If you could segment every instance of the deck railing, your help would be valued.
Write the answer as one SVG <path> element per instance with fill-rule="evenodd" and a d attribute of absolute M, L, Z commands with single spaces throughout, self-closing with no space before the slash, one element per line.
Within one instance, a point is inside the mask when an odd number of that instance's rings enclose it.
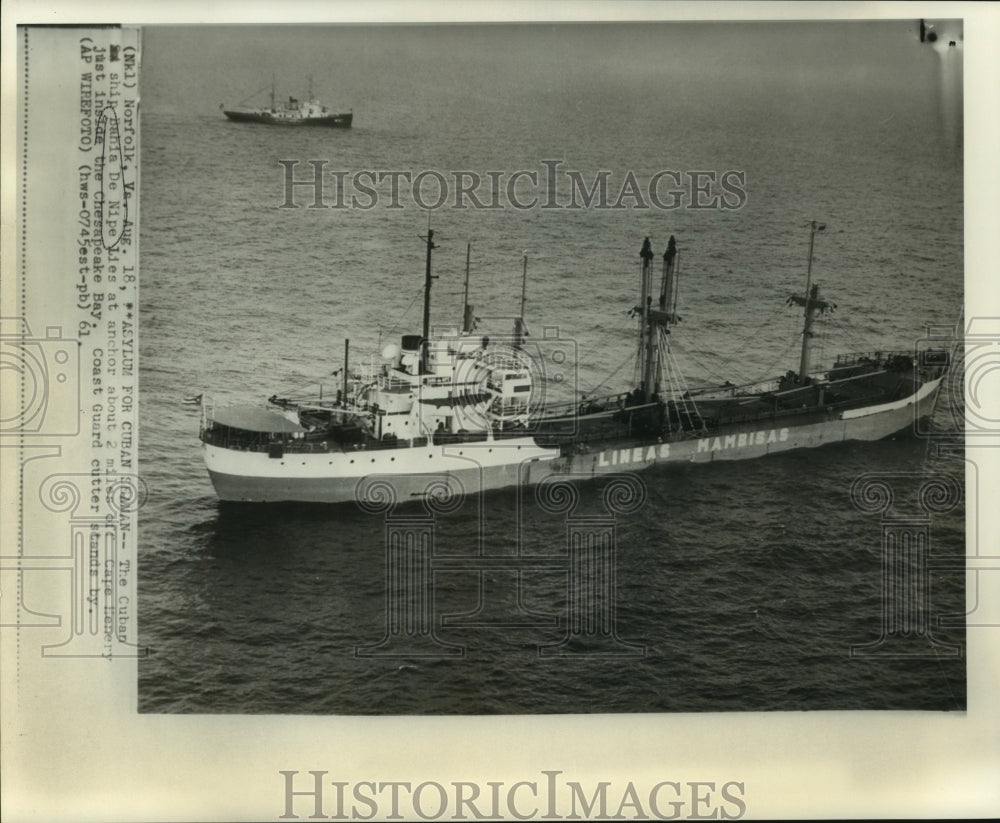
<path fill-rule="evenodd" d="M 832 367 L 833 369 L 871 363 L 878 364 L 884 363 L 894 358 L 900 357 L 913 358 L 913 352 L 902 350 L 879 350 L 873 351 L 839 354 Z"/>

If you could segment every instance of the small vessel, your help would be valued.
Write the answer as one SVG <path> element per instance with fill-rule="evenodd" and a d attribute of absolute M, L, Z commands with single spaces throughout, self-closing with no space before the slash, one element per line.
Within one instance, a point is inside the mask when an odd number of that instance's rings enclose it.
<path fill-rule="evenodd" d="M 228 119 L 237 122 L 246 122 L 273 125 L 296 126 L 312 126 L 338 128 L 352 128 L 353 112 L 334 112 L 313 98 L 312 81 L 310 77 L 308 96 L 304 101 L 290 96 L 286 102 L 276 103 L 274 81 L 270 87 L 270 105 L 266 108 L 246 106 L 242 104 L 227 109 L 223 103 L 220 107 Z M 266 90 L 266 87 L 251 95 L 248 100 Z"/>
<path fill-rule="evenodd" d="M 256 502 L 298 501 L 332 503 L 364 500 L 373 480 L 390 483 L 398 501 L 434 494 L 431 481 L 444 476 L 453 491 L 469 494 L 514 485 L 531 486 L 556 473 L 584 478 L 609 473 L 640 470 L 655 464 L 746 459 L 851 440 L 868 441 L 891 437 L 931 414 L 949 359 L 947 350 L 859 352 L 841 355 L 825 369 L 813 370 L 811 345 L 816 319 L 835 308 L 811 281 L 814 237 L 824 227 L 812 221 L 805 291 L 788 297 L 787 304 L 804 309 L 799 368 L 763 382 L 689 389 L 672 353 L 670 333 L 678 322 L 679 252 L 673 236 L 664 252 L 659 283 L 654 282 L 652 245 L 647 237 L 641 248 L 639 301 L 630 312 L 637 318 L 634 382 L 616 394 L 552 403 L 545 398 L 544 383 L 558 370 L 567 368 L 565 344 L 547 335 L 530 343 L 524 321 L 525 259 L 520 312 L 510 333 L 488 336 L 479 331 L 468 296 L 468 256 L 462 325 L 430 330 L 433 231 L 427 231 L 422 334 L 409 334 L 385 347 L 366 369 L 351 369 L 347 340 L 339 388 L 334 393 L 270 397 L 262 407 L 203 405 L 200 441 L 209 474 L 220 500 Z"/>

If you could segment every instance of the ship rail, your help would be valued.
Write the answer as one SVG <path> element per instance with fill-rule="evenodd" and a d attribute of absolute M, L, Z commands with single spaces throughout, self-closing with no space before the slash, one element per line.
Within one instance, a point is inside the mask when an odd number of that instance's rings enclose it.
<path fill-rule="evenodd" d="M 389 392 L 405 392 L 412 391 L 413 386 L 410 380 L 398 376 L 393 369 L 378 376 L 378 385 L 379 389 Z"/>
<path fill-rule="evenodd" d="M 904 350 L 875 350 L 871 351 L 838 354 L 832 367 L 834 369 L 859 365 L 882 364 L 899 357 L 913 358 L 913 352 Z"/>
<path fill-rule="evenodd" d="M 331 436 L 305 432 L 278 433 L 264 432 L 253 432 L 231 428 L 208 420 L 207 424 L 201 428 L 200 438 L 205 444 L 236 451 L 267 453 L 277 456 L 288 454 L 342 454 L 422 447 L 431 443 L 435 445 L 451 445 L 504 440 L 527 436 L 531 431 L 522 427 L 500 428 L 489 431 L 434 432 L 431 437 L 423 436 L 405 439 L 392 437 L 379 440 L 369 436 L 354 442 L 341 442 Z"/>
<path fill-rule="evenodd" d="M 867 395 L 854 397 L 841 401 L 819 405 L 811 404 L 795 408 L 776 408 L 767 413 L 762 414 L 759 410 L 743 414 L 726 412 L 711 422 L 708 427 L 709 433 L 715 426 L 755 422 L 777 421 L 804 416 L 823 414 L 831 418 L 848 409 L 862 407 L 867 404 L 886 401 L 885 392 L 873 392 Z"/>
<path fill-rule="evenodd" d="M 715 398 L 730 397 L 753 396 L 778 391 L 779 379 L 769 379 L 762 381 L 758 381 L 742 384 L 725 384 L 706 387 L 672 395 L 669 399 L 677 401 L 689 399 L 706 400 Z"/>
<path fill-rule="evenodd" d="M 628 392 L 590 398 L 585 396 L 577 401 L 569 401 L 545 406 L 543 410 L 533 416 L 533 420 L 546 420 L 589 415 L 623 410 L 638 398 L 636 394 Z"/>
<path fill-rule="evenodd" d="M 780 377 L 740 384 L 726 384 L 693 389 L 683 395 L 675 395 L 668 399 L 675 400 L 691 398 L 702 399 L 749 396 L 778 392 L 780 388 Z M 838 354 L 831 366 L 812 370 L 810 376 L 815 379 L 833 370 L 858 366 L 883 366 L 899 358 L 912 359 L 914 353 L 904 350 L 871 350 L 867 351 Z"/>
<path fill-rule="evenodd" d="M 361 451 L 391 449 L 427 445 L 427 437 L 420 437 L 404 440 L 376 440 L 372 438 L 352 443 L 336 441 L 332 436 L 320 437 L 301 432 L 287 433 L 253 432 L 234 429 L 210 422 L 200 431 L 200 438 L 205 444 L 236 451 L 272 453 L 277 449 L 289 454 L 334 454 Z"/>

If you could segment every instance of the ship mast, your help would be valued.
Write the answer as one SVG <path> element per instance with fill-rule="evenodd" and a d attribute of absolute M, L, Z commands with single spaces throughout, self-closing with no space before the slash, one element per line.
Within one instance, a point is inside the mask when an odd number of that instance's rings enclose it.
<path fill-rule="evenodd" d="M 675 310 L 677 283 L 675 261 L 677 253 L 675 236 L 671 235 L 669 239 L 667 248 L 663 255 L 663 270 L 659 300 L 657 309 L 650 309 L 649 318 L 651 329 L 651 335 L 655 334 L 654 330 L 654 324 L 662 327 L 665 333 L 669 334 L 669 324 L 675 320 Z M 655 349 L 656 358 L 648 378 L 653 384 L 654 393 L 659 393 L 662 370 L 661 357 L 661 349 L 658 344 Z"/>
<path fill-rule="evenodd" d="M 669 334 L 669 325 L 676 320 L 677 269 L 676 265 L 677 251 L 675 237 L 671 235 L 667 248 L 663 255 L 663 267 L 660 291 L 657 308 L 653 308 L 651 263 L 653 255 L 648 236 L 644 242 L 640 255 L 642 259 L 641 304 L 634 309 L 640 318 L 639 335 L 640 388 L 646 403 L 651 402 L 660 389 L 661 365 L 659 328 Z"/>
<path fill-rule="evenodd" d="M 528 256 L 525 251 L 523 255 L 522 286 L 519 316 L 515 319 L 514 338 L 514 346 L 520 348 L 523 344 L 526 333 L 526 327 L 524 321 L 524 317 L 526 298 L 526 289 L 527 267 Z"/>
<path fill-rule="evenodd" d="M 676 304 L 677 283 L 675 262 L 677 254 L 676 241 L 672 234 L 669 239 L 667 248 L 663 255 L 663 278 L 661 282 L 661 291 L 659 299 L 659 310 L 665 312 L 664 325 L 675 320 L 674 315 Z"/>
<path fill-rule="evenodd" d="M 270 95 L 270 108 L 272 112 L 275 111 L 275 75 L 276 74 L 272 73 L 272 81 Z"/>
<path fill-rule="evenodd" d="M 788 299 L 788 303 L 803 306 L 803 321 L 802 344 L 798 376 L 800 381 L 806 380 L 810 371 L 811 341 L 814 335 L 812 329 L 816 315 L 834 307 L 832 303 L 821 299 L 818 285 L 811 285 L 811 271 L 815 234 L 826 229 L 825 225 L 814 220 L 807 224 L 810 228 L 810 239 L 805 292 L 803 296 L 793 295 Z"/>
<path fill-rule="evenodd" d="M 470 272 L 471 250 L 471 243 L 468 242 L 465 275 L 463 308 L 463 324 L 462 329 L 464 334 L 469 334 L 473 329 L 474 320 L 473 311 L 473 307 L 469 303 L 469 286 Z"/>
<path fill-rule="evenodd" d="M 425 239 L 426 243 L 426 261 L 422 337 L 422 370 L 426 373 L 428 360 L 430 325 L 430 297 L 432 280 L 437 278 L 432 276 L 431 271 L 432 250 L 438 247 L 433 242 L 434 231 L 429 228 Z"/>
<path fill-rule="evenodd" d="M 344 346 L 344 356 L 343 377 L 342 381 L 343 387 L 343 403 L 347 407 L 348 393 L 349 367 L 349 353 L 350 343 L 349 339 L 345 339 Z"/>
<path fill-rule="evenodd" d="M 654 256 L 651 247 L 649 237 L 646 236 L 640 254 L 642 260 L 641 277 L 640 304 L 637 308 L 637 313 L 639 317 L 639 344 L 640 372 L 641 378 L 639 387 L 646 403 L 652 399 L 653 389 L 651 384 L 652 360 L 652 328 L 649 322 L 649 311 L 651 307 L 651 262 Z"/>

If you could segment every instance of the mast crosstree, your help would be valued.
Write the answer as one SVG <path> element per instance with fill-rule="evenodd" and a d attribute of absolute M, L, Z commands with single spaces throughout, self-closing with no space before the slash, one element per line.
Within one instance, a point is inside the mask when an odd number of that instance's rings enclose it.
<path fill-rule="evenodd" d="M 814 335 L 812 328 L 817 315 L 833 310 L 837 307 L 832 302 L 824 300 L 820 295 L 818 284 L 811 284 L 811 271 L 815 236 L 819 232 L 825 230 L 825 225 L 814 220 L 805 225 L 810 226 L 810 238 L 807 268 L 806 286 L 803 296 L 791 295 L 787 300 L 787 305 L 798 305 L 803 307 L 803 321 L 802 343 L 798 375 L 799 381 L 807 381 L 811 366 L 811 341 Z"/>

